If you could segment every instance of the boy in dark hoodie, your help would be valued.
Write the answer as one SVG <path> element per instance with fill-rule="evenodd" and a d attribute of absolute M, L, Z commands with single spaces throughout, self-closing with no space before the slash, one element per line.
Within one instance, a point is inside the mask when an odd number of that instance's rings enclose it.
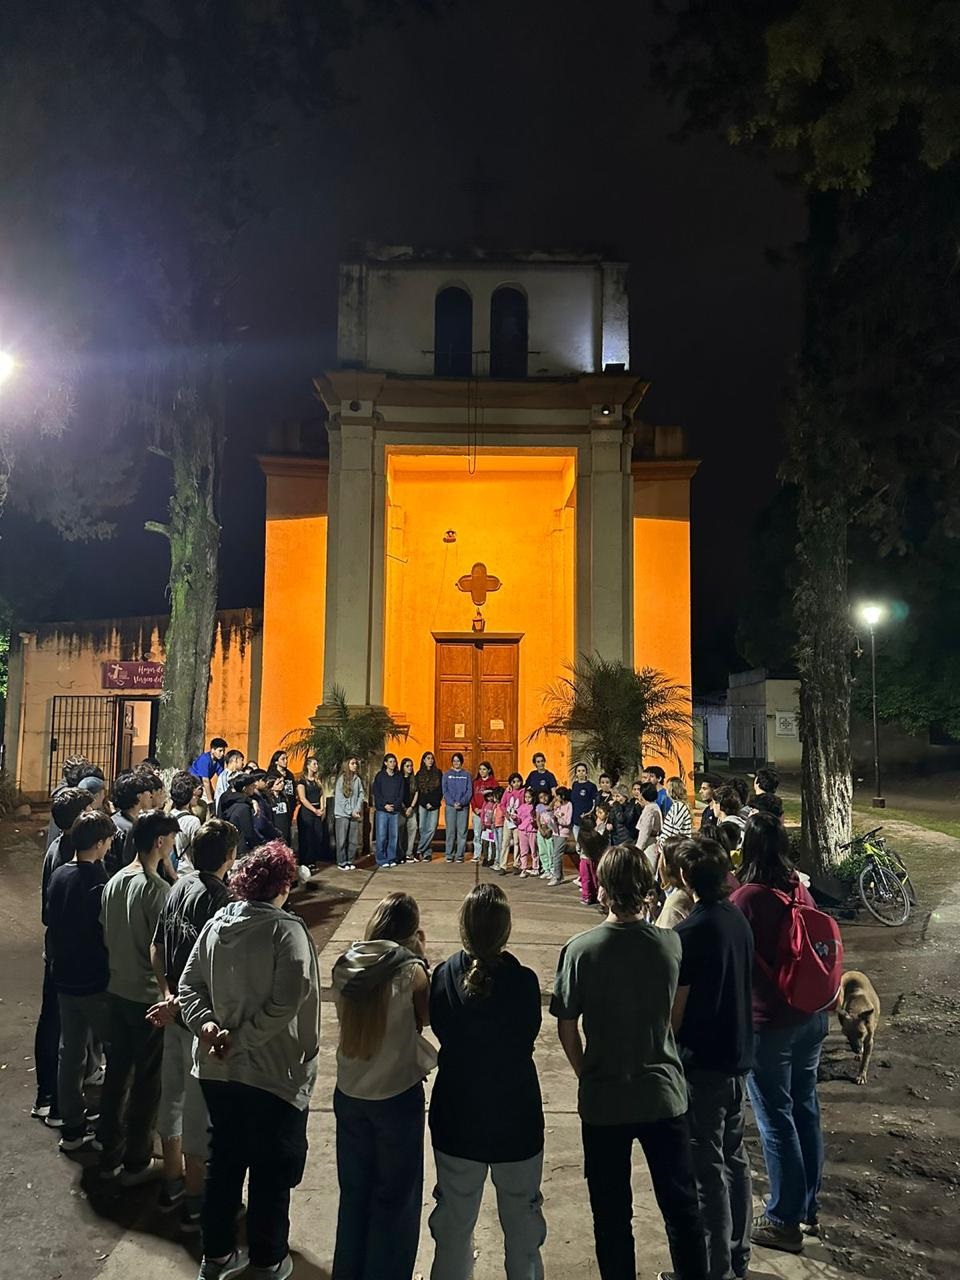
<path fill-rule="evenodd" d="M 256 787 L 256 779 L 253 773 L 239 772 L 233 780 L 232 789 L 225 794 L 221 802 L 220 817 L 237 828 L 240 836 L 236 856 L 241 857 L 262 843 L 255 828 L 255 802 L 253 798 Z"/>

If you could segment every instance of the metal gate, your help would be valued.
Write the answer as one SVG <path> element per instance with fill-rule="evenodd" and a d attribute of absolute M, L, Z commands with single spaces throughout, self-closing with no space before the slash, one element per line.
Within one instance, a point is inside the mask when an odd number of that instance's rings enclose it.
<path fill-rule="evenodd" d="M 106 779 L 111 780 L 116 767 L 118 722 L 122 700 L 111 696 L 58 696 L 53 699 L 50 746 L 49 791 L 61 782 L 63 764 L 70 756 L 81 755 L 102 769 Z"/>

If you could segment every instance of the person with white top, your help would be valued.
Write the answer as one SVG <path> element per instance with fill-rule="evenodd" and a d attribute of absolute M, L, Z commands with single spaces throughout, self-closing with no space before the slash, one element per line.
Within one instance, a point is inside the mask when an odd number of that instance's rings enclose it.
<path fill-rule="evenodd" d="M 420 1033 L 429 1020 L 429 985 L 418 905 L 410 895 L 397 891 L 380 902 L 367 926 L 364 941 L 354 943 L 334 964 L 332 983 L 339 1022 L 336 1089 L 334 1095 L 337 1163 L 340 1197 L 332 1280 L 411 1280 L 418 1248 L 423 1186 L 424 1121 L 424 1079 L 436 1065 L 436 1052 Z"/>

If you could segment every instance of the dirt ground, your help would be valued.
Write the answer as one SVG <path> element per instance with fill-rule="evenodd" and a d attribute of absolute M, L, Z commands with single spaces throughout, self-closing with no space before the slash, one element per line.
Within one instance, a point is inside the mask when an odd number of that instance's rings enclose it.
<path fill-rule="evenodd" d="M 865 969 L 879 992 L 884 1011 L 868 1085 L 855 1085 L 855 1060 L 835 1031 L 828 1039 L 820 1075 L 827 1159 L 822 1203 L 824 1250 L 842 1273 L 885 1280 L 953 1280 L 960 1275 L 960 1233 L 957 1229 L 960 1155 L 960 955 L 956 942 L 960 916 L 960 840 L 905 824 L 887 823 L 887 835 L 908 860 L 921 903 L 906 927 L 892 930 L 862 919 L 843 925 L 848 967 Z M 0 1280 L 28 1275 L 39 1280 L 93 1280 L 122 1235 L 154 1210 L 148 1194 L 111 1199 L 84 1193 L 69 1162 L 56 1154 L 56 1135 L 28 1117 L 34 1091 L 32 1049 L 41 973 L 41 934 L 37 896 L 40 861 L 40 821 L 0 824 L 0 1081 L 0 1203 L 2 1210 Z M 319 948 L 331 936 L 367 877 L 339 877 L 330 871 L 298 903 Z M 755 1137 L 750 1137 L 753 1168 L 764 1168 Z"/>

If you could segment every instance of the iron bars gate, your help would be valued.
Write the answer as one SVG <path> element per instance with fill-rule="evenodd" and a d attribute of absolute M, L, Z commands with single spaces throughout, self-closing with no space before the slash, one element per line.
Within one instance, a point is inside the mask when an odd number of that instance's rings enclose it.
<path fill-rule="evenodd" d="M 53 700 L 50 745 L 49 788 L 51 792 L 61 781 L 64 762 L 72 755 L 82 755 L 93 764 L 101 768 L 108 783 L 113 777 L 116 765 L 118 728 L 122 699 L 99 695 L 55 696 Z"/>

